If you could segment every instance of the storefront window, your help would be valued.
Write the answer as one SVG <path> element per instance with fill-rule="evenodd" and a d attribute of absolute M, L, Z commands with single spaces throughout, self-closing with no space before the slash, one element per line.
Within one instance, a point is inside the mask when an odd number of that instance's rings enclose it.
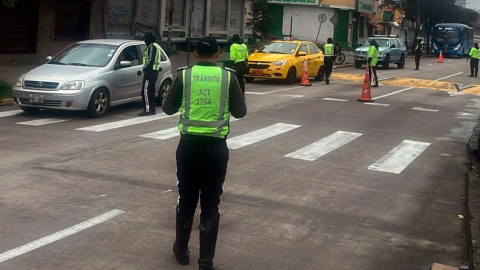
<path fill-rule="evenodd" d="M 227 27 L 227 20 L 226 22 L 227 14 L 227 0 L 212 0 L 211 3 L 210 23 L 210 27 L 212 30 L 225 31 L 226 31 Z"/>
<path fill-rule="evenodd" d="M 175 27 L 184 27 L 185 25 L 185 16 L 186 4 L 186 0 L 176 0 L 174 1 L 173 12 L 173 20 L 172 25 Z M 169 22 L 169 12 L 171 8 L 170 2 L 171 1 L 167 0 L 166 4 L 166 16 L 165 25 L 168 26 Z"/>

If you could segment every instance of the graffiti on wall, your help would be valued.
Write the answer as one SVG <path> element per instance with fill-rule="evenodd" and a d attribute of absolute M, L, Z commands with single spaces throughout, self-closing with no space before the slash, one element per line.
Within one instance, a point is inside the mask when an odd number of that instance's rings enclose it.
<path fill-rule="evenodd" d="M 110 6 L 108 10 L 108 21 L 110 25 L 114 25 L 126 27 L 126 26 L 130 25 L 130 17 L 125 5 L 120 5 L 118 6 Z"/>
<path fill-rule="evenodd" d="M 143 5 L 141 11 L 141 16 L 143 20 L 144 23 L 148 23 L 147 22 L 152 12 L 152 7 L 148 5 Z"/>

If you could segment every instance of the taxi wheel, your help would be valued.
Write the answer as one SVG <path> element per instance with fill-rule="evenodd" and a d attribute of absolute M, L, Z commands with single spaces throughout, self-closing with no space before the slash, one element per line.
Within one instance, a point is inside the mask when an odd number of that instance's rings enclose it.
<path fill-rule="evenodd" d="M 288 71 L 287 77 L 285 81 L 286 84 L 290 84 L 290 85 L 295 83 L 296 77 L 296 70 L 293 66 L 291 69 L 290 67 L 289 73 Z"/>
<path fill-rule="evenodd" d="M 316 81 L 323 81 L 325 77 L 325 67 L 323 66 L 321 66 L 318 72 L 316 77 L 315 78 Z"/>
<path fill-rule="evenodd" d="M 253 82 L 255 78 L 247 77 L 245 77 L 246 82 L 251 83 Z"/>

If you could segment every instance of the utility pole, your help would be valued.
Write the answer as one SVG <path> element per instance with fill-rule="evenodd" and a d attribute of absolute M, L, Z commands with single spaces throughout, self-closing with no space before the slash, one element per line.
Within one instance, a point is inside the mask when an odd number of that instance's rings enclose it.
<path fill-rule="evenodd" d="M 171 52 L 171 41 L 173 20 L 174 8 L 174 0 L 170 0 L 170 7 L 168 12 L 169 16 L 168 25 L 168 29 L 167 48 L 167 54 L 170 58 Z"/>
<path fill-rule="evenodd" d="M 188 37 L 188 41 L 187 58 L 187 66 L 189 66 L 190 60 L 191 41 L 192 25 L 193 14 L 194 6 L 194 0 L 190 0 L 191 5 L 190 6 L 190 13 L 189 24 Z"/>

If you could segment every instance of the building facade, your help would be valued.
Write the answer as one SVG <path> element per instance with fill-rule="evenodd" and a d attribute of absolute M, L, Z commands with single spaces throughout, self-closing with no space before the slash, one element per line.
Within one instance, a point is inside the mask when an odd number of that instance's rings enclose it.
<path fill-rule="evenodd" d="M 0 5 L 0 61 L 15 61 L 44 59 L 47 55 L 52 55 L 74 42 L 87 39 L 108 38 L 115 38 L 132 39 L 139 38 L 147 32 L 153 32 L 162 43 L 167 40 L 170 4 L 170 0 L 19 0 L 15 8 L 7 8 Z M 197 38 L 205 36 L 212 36 L 216 38 L 222 43 L 226 43 L 230 37 L 236 34 L 243 35 L 248 38 L 252 35 L 252 31 L 245 26 L 251 1 L 247 0 L 175 0 L 173 8 L 173 22 L 172 41 L 176 44 L 185 44 L 188 36 L 188 27 L 191 17 L 192 23 L 192 38 Z"/>

